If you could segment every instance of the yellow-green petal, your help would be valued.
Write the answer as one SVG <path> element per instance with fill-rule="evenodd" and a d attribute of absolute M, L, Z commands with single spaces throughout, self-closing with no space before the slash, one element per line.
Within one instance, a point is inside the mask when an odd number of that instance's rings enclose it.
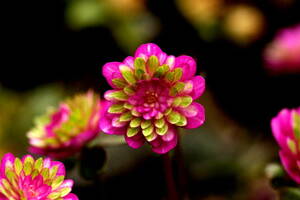
<path fill-rule="evenodd" d="M 165 125 L 161 128 L 156 128 L 156 132 L 157 134 L 162 136 L 166 134 L 168 130 L 168 125 L 167 124 L 163 124 Z"/>
<path fill-rule="evenodd" d="M 154 127 L 155 126 L 151 125 L 147 128 L 142 130 L 143 135 L 146 137 L 150 135 L 150 133 L 151 135 L 154 129 Z"/>
<path fill-rule="evenodd" d="M 36 169 L 40 172 L 42 170 L 43 164 L 43 158 L 40 158 L 36 160 L 34 165 L 34 169 Z"/>
<path fill-rule="evenodd" d="M 170 83 L 172 83 L 174 79 L 174 72 L 170 71 L 168 71 L 165 76 L 165 80 Z"/>
<path fill-rule="evenodd" d="M 154 74 L 154 77 L 158 78 L 162 77 L 170 70 L 168 65 L 161 65 L 163 66 L 159 66 L 156 70 Z"/>
<path fill-rule="evenodd" d="M 119 120 L 121 121 L 119 122 L 123 122 L 130 121 L 133 117 L 130 111 L 129 111 L 125 113 L 124 113 L 121 115 Z"/>
<path fill-rule="evenodd" d="M 181 78 L 183 73 L 182 68 L 176 68 L 174 71 L 174 77 L 173 82 L 179 81 Z"/>
<path fill-rule="evenodd" d="M 132 85 L 136 83 L 136 80 L 133 72 L 131 68 L 125 65 L 121 65 L 120 64 L 119 69 L 123 77 L 128 83 Z"/>
<path fill-rule="evenodd" d="M 23 166 L 22 162 L 19 158 L 15 158 L 14 165 L 14 169 L 17 175 L 21 175 L 20 174 L 23 168 Z"/>
<path fill-rule="evenodd" d="M 143 120 L 141 123 L 141 128 L 144 129 L 148 128 L 151 124 L 152 123 L 151 120 Z"/>
<path fill-rule="evenodd" d="M 165 121 L 164 118 L 159 119 L 155 120 L 155 121 L 154 124 L 155 122 L 155 127 L 160 128 L 161 128 L 165 125 Z"/>
<path fill-rule="evenodd" d="M 187 120 L 185 116 L 181 115 L 180 116 L 180 120 L 175 124 L 178 126 L 186 126 L 187 124 Z"/>
<path fill-rule="evenodd" d="M 139 134 L 137 133 L 141 130 L 140 129 L 138 126 L 137 128 L 133 128 L 129 127 L 127 130 L 127 135 L 128 137 L 132 137 L 136 135 L 137 134 Z"/>
<path fill-rule="evenodd" d="M 298 113 L 294 111 L 293 114 L 293 120 L 294 118 L 293 122 L 293 126 L 295 135 L 297 139 L 300 139 L 300 115 L 298 114 L 296 114 Z"/>
<path fill-rule="evenodd" d="M 185 96 L 181 97 L 181 99 L 180 106 L 185 108 L 189 106 L 193 101 L 192 97 L 188 96 Z"/>
<path fill-rule="evenodd" d="M 144 75 L 146 72 L 146 64 L 144 59 L 139 57 L 135 59 L 134 64 L 134 70 L 135 76 L 138 80 L 142 80 L 144 76 Z"/>
<path fill-rule="evenodd" d="M 135 91 L 133 87 L 131 86 L 127 86 L 123 89 L 124 93 L 125 93 L 130 96 L 135 94 Z"/>
<path fill-rule="evenodd" d="M 63 176 L 59 176 L 55 178 L 52 183 L 51 186 L 53 190 L 59 187 L 63 182 L 65 177 Z"/>
<path fill-rule="evenodd" d="M 109 109 L 108 110 L 109 113 L 115 114 L 119 114 L 125 111 L 126 110 L 123 105 L 125 104 L 122 103 L 120 104 L 115 104 L 111 105 Z"/>
<path fill-rule="evenodd" d="M 171 96 L 175 96 L 180 93 L 180 92 L 184 90 L 185 84 L 182 82 L 177 82 L 176 84 L 172 86 L 169 93 Z"/>
<path fill-rule="evenodd" d="M 142 119 L 140 118 L 136 118 L 132 120 L 131 119 L 130 126 L 130 127 L 135 128 L 140 126 L 141 124 Z"/>
<path fill-rule="evenodd" d="M 288 138 L 287 140 L 287 144 L 292 153 L 295 154 L 297 153 L 297 149 L 295 141 L 291 140 L 293 139 Z"/>
<path fill-rule="evenodd" d="M 133 105 L 132 105 L 127 102 L 124 104 L 124 108 L 131 110 L 133 107 Z"/>
<path fill-rule="evenodd" d="M 153 55 L 151 56 L 150 56 L 147 62 L 148 71 L 150 74 L 150 76 L 152 76 L 158 67 L 159 66 L 159 62 L 157 57 Z"/>
<path fill-rule="evenodd" d="M 116 87 L 121 89 L 125 87 L 127 84 L 126 80 L 122 78 L 114 78 L 116 79 L 112 79 L 112 82 Z"/>
<path fill-rule="evenodd" d="M 128 99 L 128 95 L 126 94 L 121 90 L 120 91 L 116 91 L 105 94 L 105 98 L 109 100 L 113 100 L 126 101 Z"/>
<path fill-rule="evenodd" d="M 156 137 L 157 136 L 153 131 L 153 133 L 147 136 L 145 136 L 146 140 L 149 142 L 153 141 Z"/>
<path fill-rule="evenodd" d="M 179 122 L 181 118 L 181 117 L 180 113 L 176 112 L 177 111 L 173 111 L 167 116 L 167 120 L 172 124 L 175 124 Z"/>

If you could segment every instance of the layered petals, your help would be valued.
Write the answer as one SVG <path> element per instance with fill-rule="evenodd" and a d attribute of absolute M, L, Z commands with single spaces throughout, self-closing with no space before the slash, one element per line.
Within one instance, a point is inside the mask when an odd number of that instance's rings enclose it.
<path fill-rule="evenodd" d="M 191 116 L 190 113 L 186 115 L 187 121 L 187 126 L 186 124 L 185 128 L 190 129 L 198 128 L 200 126 L 204 123 L 205 119 L 205 112 L 204 107 L 200 104 L 195 102 L 191 104 L 187 109 L 191 109 L 193 113 Z"/>
<path fill-rule="evenodd" d="M 192 79 L 195 75 L 197 67 L 196 64 L 195 60 L 192 57 L 183 55 L 176 58 L 175 63 L 174 69 L 175 68 L 181 68 L 183 72 L 183 74 L 181 80 L 187 80 Z"/>
<path fill-rule="evenodd" d="M 53 161 L 49 158 L 44 159 L 42 158 L 35 160 L 32 156 L 28 155 L 25 156 L 21 159 L 15 157 L 9 153 L 3 156 L 3 159 L 1 160 L 0 185 L 0 199 L 3 200 L 11 199 L 18 200 L 26 199 L 29 200 L 54 200 L 61 199 L 74 200 L 78 200 L 76 195 L 70 193 L 72 189 L 73 184 L 73 180 L 64 180 L 65 176 L 65 169 L 63 164 L 57 161 Z"/>
<path fill-rule="evenodd" d="M 299 184 L 300 184 L 300 172 L 299 165 L 300 160 L 299 159 L 296 163 L 295 160 L 290 154 L 283 151 L 280 151 L 279 153 L 281 161 L 285 169 L 289 175 L 289 176 L 293 178 L 293 180 Z"/>
<path fill-rule="evenodd" d="M 190 95 L 193 99 L 197 99 L 204 93 L 205 89 L 205 79 L 201 76 L 196 76 L 191 79 L 193 86 L 192 93 L 191 91 Z"/>
<path fill-rule="evenodd" d="M 165 61 L 167 57 L 167 54 L 163 52 L 160 48 L 160 47 L 155 44 L 151 43 L 147 43 L 149 44 L 144 44 L 139 47 L 138 48 L 135 53 L 135 58 L 140 57 L 146 59 L 147 59 L 151 56 L 156 56 L 161 64 L 163 64 Z"/>
<path fill-rule="evenodd" d="M 116 78 L 120 78 L 122 76 L 119 71 L 118 69 L 120 64 L 122 63 L 118 62 L 110 62 L 106 64 L 105 64 L 102 69 L 102 73 L 104 77 L 105 77 L 107 81 L 110 85 L 111 87 L 116 88 L 118 88 L 114 85 L 116 84 L 113 84 L 112 80 Z"/>
<path fill-rule="evenodd" d="M 277 116 L 273 118 L 271 122 L 271 126 L 274 137 L 279 145 L 281 150 L 279 154 L 283 165 L 285 169 L 292 179 L 299 184 L 300 184 L 300 108 L 296 109 L 283 109 Z"/>
<path fill-rule="evenodd" d="M 36 154 L 45 155 L 54 158 L 64 158 L 72 155 L 79 151 L 85 144 L 97 136 L 100 130 L 99 127 L 101 107 L 101 102 L 98 96 L 90 91 L 87 93 L 78 95 L 61 103 L 59 108 L 56 110 L 52 110 L 42 116 L 37 118 L 35 122 L 35 127 L 29 131 L 27 135 L 29 139 L 30 146 L 29 151 Z"/>
<path fill-rule="evenodd" d="M 114 85 L 113 90 L 109 90 L 103 95 L 106 100 L 101 116 L 100 127 L 103 132 L 110 134 L 124 135 L 126 141 L 129 146 L 133 148 L 139 148 L 145 143 L 151 144 L 153 152 L 160 154 L 167 153 L 177 145 L 178 136 L 177 127 L 190 128 L 196 128 L 202 125 L 205 119 L 204 114 L 204 109 L 199 103 L 192 102 L 202 95 L 205 89 L 205 80 L 200 76 L 195 76 L 196 70 L 196 62 L 192 57 L 186 56 L 178 56 L 180 57 L 169 56 L 165 53 L 156 45 L 151 43 L 142 45 L 137 49 L 134 57 L 128 57 L 121 63 L 112 65 L 111 63 L 104 65 L 103 72 L 113 74 L 112 70 L 107 70 L 113 68 L 122 77 L 113 78 L 113 75 L 103 75 L 109 77 Z"/>

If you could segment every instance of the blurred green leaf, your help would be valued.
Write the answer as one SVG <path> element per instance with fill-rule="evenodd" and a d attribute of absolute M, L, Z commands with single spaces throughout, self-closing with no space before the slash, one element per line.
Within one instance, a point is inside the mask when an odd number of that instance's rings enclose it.
<path fill-rule="evenodd" d="M 96 26 L 104 23 L 106 16 L 106 11 L 104 4 L 100 2 L 102 1 L 92 0 L 73 0 L 69 5 L 66 12 L 66 18 L 67 22 L 71 27 L 75 29 L 79 29 L 91 26 Z"/>
<path fill-rule="evenodd" d="M 280 191 L 280 200 L 300 200 L 300 188 L 287 188 L 285 189 Z"/>

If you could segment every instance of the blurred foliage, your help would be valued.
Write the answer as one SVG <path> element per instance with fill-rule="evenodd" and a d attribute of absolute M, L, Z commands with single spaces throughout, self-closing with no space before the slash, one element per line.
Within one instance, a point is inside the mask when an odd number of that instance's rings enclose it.
<path fill-rule="evenodd" d="M 57 105 L 60 100 L 64 97 L 65 93 L 62 87 L 58 85 L 54 84 L 52 85 L 42 86 L 31 91 L 22 93 L 13 92 L 4 88 L 0 88 L 0 153 L 1 153 L 0 157 L 2 157 L 3 153 L 10 152 L 14 153 L 18 155 L 23 155 L 27 150 L 28 142 L 26 136 L 27 131 L 32 127 L 33 123 L 33 118 L 45 112 L 48 107 Z"/>
<path fill-rule="evenodd" d="M 265 18 L 262 12 L 257 8 L 248 4 L 230 3 L 223 0 L 177 0 L 178 6 L 182 13 L 195 27 L 198 31 L 201 38 L 207 41 L 210 41 L 226 36 L 231 40 L 237 44 L 242 45 L 247 45 L 257 40 L 262 34 L 264 30 L 265 26 Z"/>
<path fill-rule="evenodd" d="M 296 98 L 288 93 L 290 85 L 297 86 L 296 81 L 288 81 L 289 77 L 276 80 L 267 79 L 260 69 L 260 58 L 261 46 L 250 46 L 258 40 L 271 40 L 276 29 L 291 22 L 282 16 L 282 22 L 272 21 L 275 11 L 266 14 L 265 10 L 272 9 L 262 4 L 267 2 L 286 13 L 294 4 L 296 0 L 268 0 L 261 4 L 249 1 L 201 0 L 174 0 L 176 5 L 157 1 L 135 0 L 66 0 L 63 14 L 67 29 L 62 31 L 69 40 L 62 45 L 61 56 L 64 64 L 81 68 L 76 76 L 77 85 L 73 85 L 72 75 L 65 79 L 71 82 L 67 89 L 58 84 L 44 86 L 25 92 L 17 92 L 0 87 L 0 156 L 9 151 L 22 156 L 27 152 L 28 141 L 25 134 L 32 126 L 34 117 L 45 112 L 48 106 L 55 106 L 71 90 L 87 83 L 82 83 L 80 78 L 81 72 L 88 72 L 87 84 L 95 84 L 90 76 L 95 76 L 99 82 L 104 80 L 100 73 L 99 65 L 103 65 L 111 57 L 122 56 L 118 46 L 131 53 L 141 43 L 152 41 L 161 43 L 164 48 L 170 48 L 175 53 L 182 52 L 200 59 L 201 69 L 207 72 L 208 89 L 201 100 L 206 110 L 206 123 L 202 128 L 191 130 L 181 130 L 181 147 L 184 172 L 186 179 L 186 186 L 189 199 L 214 200 L 274 200 L 278 194 L 283 198 L 298 199 L 299 192 L 278 165 L 268 165 L 271 162 L 278 162 L 278 146 L 270 139 L 271 133 L 267 131 L 262 132 L 244 127 L 237 122 L 240 116 L 245 117 L 253 127 L 261 126 L 259 115 L 270 118 L 275 110 L 286 102 L 295 102 Z M 126 145 L 123 137 L 100 134 L 83 152 L 81 157 L 75 157 L 65 160 L 69 176 L 75 180 L 75 191 L 81 199 L 92 199 L 96 196 L 100 199 L 163 199 L 166 193 L 163 164 L 161 156 L 152 153 L 148 146 L 137 149 L 131 149 Z M 109 38 L 99 38 L 91 33 L 102 33 L 102 29 L 93 30 L 95 27 L 108 29 L 116 42 Z M 56 80 L 53 75 L 61 71 L 59 63 L 49 80 Z M 71 70 L 63 65 L 65 71 L 58 77 L 68 76 Z M 239 113 L 234 120 L 227 115 L 230 111 Z M 74 37 L 73 32 L 79 32 L 86 29 L 90 30 Z M 275 107 L 270 100 L 283 102 Z M 179 161 L 178 157 L 173 157 L 175 165 Z M 219 105 L 223 100 L 227 99 L 227 104 Z M 187 22 L 193 25 L 191 29 L 186 24 Z M 107 85 L 102 81 L 103 90 Z M 293 96 L 296 90 L 291 87 Z M 264 127 L 270 126 L 263 121 Z M 178 12 L 171 6 L 177 6 Z M 267 165 L 267 174 L 263 173 Z M 156 5 L 166 5 L 166 7 L 160 7 Z M 91 35 L 91 40 L 85 39 Z M 99 88 L 96 84 L 92 87 Z M 267 33 L 267 39 L 263 38 Z"/>
<path fill-rule="evenodd" d="M 235 200 L 246 199 L 272 199 L 274 194 L 264 177 L 264 168 L 268 162 L 272 161 L 274 150 L 272 143 L 251 136 L 251 132 L 240 126 L 225 115 L 219 108 L 211 94 L 208 90 L 200 102 L 206 107 L 206 116 L 208 120 L 204 126 L 198 129 L 190 130 L 182 130 L 181 137 L 181 147 L 189 194 L 191 199 L 231 199 Z M 83 151 L 80 157 L 65 160 L 71 178 L 75 179 L 78 188 L 94 188 L 93 183 L 102 184 L 104 188 L 112 184 L 116 187 L 123 185 L 123 181 L 128 180 L 128 184 L 122 187 L 129 189 L 134 182 L 138 181 L 144 184 L 145 178 L 138 173 L 146 174 L 156 180 L 157 174 L 163 174 L 162 161 L 160 156 L 152 154 L 149 146 L 145 146 L 138 150 L 129 148 L 124 142 L 123 137 L 117 137 L 101 134 Z M 43 112 L 47 106 L 57 104 L 64 96 L 64 90 L 57 85 L 48 85 L 25 93 L 19 94 L 2 89 L 1 94 L 1 102 L 6 102 L 7 106 L 1 108 L 1 151 L 10 151 L 21 155 L 26 152 L 27 141 L 25 134 L 32 125 L 32 120 L 34 116 Z M 90 192 L 90 195 L 96 194 L 118 196 L 118 194 L 111 194 L 111 189 Z M 159 199 L 164 191 L 161 191 L 150 198 Z M 139 193 L 147 192 L 147 186 L 140 188 Z M 146 166 L 157 166 L 148 170 Z M 129 181 L 126 177 L 130 175 L 133 179 Z M 160 182 L 160 187 L 164 188 L 164 182 Z M 85 192 L 78 189 L 80 194 Z M 149 184 L 154 180 L 149 179 Z M 124 194 L 124 198 L 130 197 Z"/>
<path fill-rule="evenodd" d="M 146 9 L 145 0 L 69 0 L 66 12 L 66 23 L 73 29 L 82 29 L 90 27 L 103 26 L 109 28 L 122 48 L 130 52 L 137 46 L 150 40 L 158 33 L 159 27 L 159 21 Z"/>

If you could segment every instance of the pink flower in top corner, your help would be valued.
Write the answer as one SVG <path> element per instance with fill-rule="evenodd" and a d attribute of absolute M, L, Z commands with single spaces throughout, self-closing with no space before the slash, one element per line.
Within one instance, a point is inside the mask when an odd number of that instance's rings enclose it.
<path fill-rule="evenodd" d="M 264 54 L 265 62 L 267 68 L 270 72 L 275 74 L 288 73 L 300 73 L 300 24 L 294 27 L 288 28 L 282 30 L 276 35 L 274 40 L 269 44 L 265 50 Z"/>
<path fill-rule="evenodd" d="M 30 155 L 26 155 L 21 159 L 14 157 L 14 154 L 8 153 L 4 155 L 1 161 L 0 168 L 0 199 L 3 200 L 62 200 L 78 200 L 78 197 L 74 194 L 70 193 L 72 189 L 73 184 L 73 180 L 69 179 L 65 180 L 65 176 L 66 174 L 64 166 L 61 162 L 53 161 L 48 158 L 40 158 L 36 160 Z"/>
<path fill-rule="evenodd" d="M 101 105 L 100 98 L 92 92 L 90 91 L 87 93 L 78 95 L 61 103 L 57 110 L 52 110 L 35 120 L 35 127 L 27 133 L 31 147 L 30 147 L 29 151 L 33 153 L 49 156 L 53 158 L 64 158 L 72 155 L 79 151 L 84 145 L 97 136 L 99 132 L 100 111 Z"/>
<path fill-rule="evenodd" d="M 271 124 L 273 134 L 276 140 L 280 147 L 279 156 L 280 154 L 281 161 L 285 169 L 292 179 L 300 185 L 300 107 L 296 109 L 283 109 L 277 116 L 272 119 Z"/>
<path fill-rule="evenodd" d="M 136 51 L 134 57 L 129 56 L 122 62 L 112 62 L 106 63 L 103 67 L 103 74 L 106 79 L 113 89 L 106 92 L 104 96 L 107 101 L 104 103 L 100 126 L 103 132 L 110 134 L 124 135 L 126 141 L 131 148 L 138 148 L 146 142 L 152 146 L 152 150 L 157 153 L 162 154 L 166 153 L 176 146 L 178 134 L 177 127 L 181 127 L 189 129 L 196 128 L 202 125 L 205 120 L 204 110 L 203 106 L 194 101 L 203 94 L 205 88 L 205 81 L 203 77 L 196 75 L 196 61 L 191 57 L 184 55 L 177 57 L 164 53 L 157 45 L 149 43 L 141 45 Z"/>

